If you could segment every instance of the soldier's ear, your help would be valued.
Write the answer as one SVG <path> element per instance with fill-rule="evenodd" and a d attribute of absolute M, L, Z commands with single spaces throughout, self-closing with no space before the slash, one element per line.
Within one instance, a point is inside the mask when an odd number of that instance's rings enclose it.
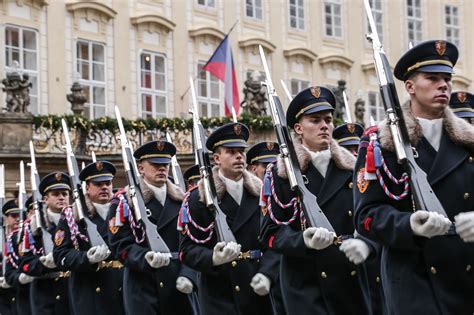
<path fill-rule="evenodd" d="M 304 132 L 303 131 L 302 127 L 300 123 L 295 123 L 294 127 L 293 128 L 295 132 L 299 135 L 300 135 Z"/>
<path fill-rule="evenodd" d="M 406 91 L 407 91 L 407 93 L 411 95 L 415 93 L 414 85 L 414 81 L 410 79 L 409 79 L 404 82 Z"/>
<path fill-rule="evenodd" d="M 221 151 L 217 151 L 213 153 L 213 158 L 216 165 L 220 165 L 220 156 L 219 152 Z"/>

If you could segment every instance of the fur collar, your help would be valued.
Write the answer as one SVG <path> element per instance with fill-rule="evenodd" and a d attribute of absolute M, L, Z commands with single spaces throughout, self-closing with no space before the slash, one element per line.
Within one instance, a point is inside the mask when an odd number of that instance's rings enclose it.
<path fill-rule="evenodd" d="M 243 187 L 251 194 L 258 197 L 260 193 L 262 185 L 262 181 L 257 177 L 248 171 L 244 169 L 243 178 Z M 212 173 L 216 189 L 218 199 L 221 200 L 226 192 L 226 186 L 223 180 L 219 176 L 218 170 L 219 170 L 218 166 L 213 166 Z M 198 183 L 199 193 L 199 200 L 201 203 L 205 203 L 204 188 L 204 183 L 201 179 Z"/>
<path fill-rule="evenodd" d="M 472 152 L 474 151 L 474 126 L 468 123 L 463 119 L 457 117 L 448 106 L 443 113 L 443 126 L 449 137 L 455 144 L 465 147 Z M 410 103 L 409 101 L 402 105 L 402 108 L 410 140 L 413 147 L 416 147 L 423 136 L 422 128 L 417 119 L 413 115 L 411 109 Z M 385 118 L 379 125 L 379 140 L 382 148 L 394 152 L 394 146 L 390 130 L 390 129 Z"/>
<path fill-rule="evenodd" d="M 332 138 L 330 146 L 331 159 L 339 169 L 352 171 L 355 166 L 356 158 L 347 150 L 342 147 Z M 311 162 L 311 157 L 308 151 L 303 147 L 302 143 L 301 136 L 293 134 L 292 135 L 294 147 L 296 152 L 301 170 L 304 174 L 308 167 Z M 278 156 L 277 161 L 278 172 L 278 176 L 284 179 L 287 179 L 286 168 L 281 156 Z"/>
<path fill-rule="evenodd" d="M 166 183 L 167 189 L 167 197 L 168 197 L 175 201 L 181 202 L 184 198 L 184 194 L 178 186 L 173 183 L 168 179 Z M 143 195 L 144 200 L 145 204 L 152 200 L 154 196 L 153 192 L 144 181 L 142 177 L 139 178 L 140 184 L 140 188 Z M 128 197 L 128 185 L 126 188 L 127 195 Z"/>

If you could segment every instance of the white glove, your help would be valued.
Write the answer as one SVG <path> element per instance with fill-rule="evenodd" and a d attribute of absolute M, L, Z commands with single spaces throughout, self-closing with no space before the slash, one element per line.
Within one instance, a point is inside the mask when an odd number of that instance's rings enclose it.
<path fill-rule="evenodd" d="M 4 289 L 7 289 L 11 287 L 6 281 L 4 277 L 0 277 L 0 287 Z"/>
<path fill-rule="evenodd" d="M 187 294 L 193 293 L 192 292 L 194 287 L 192 282 L 187 278 L 183 276 L 179 276 L 176 281 L 176 289 L 182 293 Z"/>
<path fill-rule="evenodd" d="M 467 212 L 459 213 L 455 218 L 455 223 L 456 231 L 457 233 L 464 242 L 474 242 L 474 211 L 469 211 L 471 212 Z"/>
<path fill-rule="evenodd" d="M 170 261 L 170 254 L 168 253 L 162 253 L 151 251 L 150 251 L 145 254 L 145 258 L 147 262 L 151 267 L 156 269 L 169 265 Z"/>
<path fill-rule="evenodd" d="M 34 279 L 34 277 L 32 277 L 24 273 L 21 273 L 19 276 L 18 281 L 19 279 L 20 284 L 24 285 L 25 284 L 32 282 Z"/>
<path fill-rule="evenodd" d="M 369 255 L 371 251 L 369 246 L 362 240 L 354 238 L 352 238 L 343 241 L 340 247 L 340 249 L 346 256 L 351 262 L 357 265 L 365 261 Z"/>
<path fill-rule="evenodd" d="M 213 251 L 212 260 L 214 266 L 221 265 L 232 261 L 238 258 L 241 250 L 241 245 L 234 242 L 230 242 L 226 244 L 225 242 L 218 242 L 214 247 Z"/>
<path fill-rule="evenodd" d="M 53 255 L 54 254 L 50 253 L 45 256 L 41 256 L 39 259 L 42 264 L 46 267 L 50 269 L 56 268 L 56 265 L 53 258 Z"/>
<path fill-rule="evenodd" d="M 414 235 L 423 236 L 429 238 L 440 235 L 446 234 L 452 224 L 450 220 L 442 215 L 434 212 L 430 212 L 422 210 L 420 210 L 413 213 L 410 217 L 410 225 Z"/>
<path fill-rule="evenodd" d="M 93 264 L 97 263 L 104 260 L 109 256 L 111 252 L 110 251 L 106 245 L 98 245 L 100 246 L 95 246 L 91 248 L 87 251 L 87 257 L 90 263 Z"/>
<path fill-rule="evenodd" d="M 261 296 L 267 295 L 269 293 L 270 289 L 271 282 L 269 278 L 261 273 L 258 273 L 253 276 L 250 285 L 253 289 L 255 293 Z"/>
<path fill-rule="evenodd" d="M 304 242 L 307 247 L 313 249 L 320 250 L 324 249 L 333 244 L 334 240 L 336 236 L 334 232 L 331 232 L 325 228 L 308 227 L 303 233 Z"/>

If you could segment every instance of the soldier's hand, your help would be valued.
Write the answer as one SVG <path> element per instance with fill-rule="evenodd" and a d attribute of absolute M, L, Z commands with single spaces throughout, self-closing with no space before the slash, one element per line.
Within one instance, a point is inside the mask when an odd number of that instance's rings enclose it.
<path fill-rule="evenodd" d="M 258 273 L 253 276 L 250 285 L 253 288 L 254 292 L 260 296 L 263 296 L 268 294 L 270 290 L 271 282 L 269 278 L 261 273 Z"/>
<path fill-rule="evenodd" d="M 410 217 L 410 224 L 413 234 L 429 238 L 440 235 L 446 234 L 452 224 L 450 220 L 439 213 L 420 210 L 413 213 Z"/>
<path fill-rule="evenodd" d="M 193 293 L 192 292 L 194 288 L 193 283 L 187 278 L 183 276 L 179 276 L 176 281 L 176 289 L 182 293 L 187 294 Z"/>
<path fill-rule="evenodd" d="M 46 267 L 50 269 L 52 269 L 56 268 L 56 265 L 53 258 L 53 254 L 51 253 L 50 253 L 45 256 L 41 256 L 39 259 L 42 264 Z"/>
<path fill-rule="evenodd" d="M 365 261 L 369 255 L 371 250 L 367 244 L 363 240 L 352 238 L 343 241 L 340 247 L 340 249 L 346 256 L 351 262 L 357 265 Z"/>
<path fill-rule="evenodd" d="M 149 265 L 153 268 L 157 269 L 169 265 L 170 261 L 170 254 L 168 253 L 162 253 L 151 251 L 150 251 L 145 254 L 145 259 Z"/>
<path fill-rule="evenodd" d="M 226 244 L 225 242 L 219 242 L 214 246 L 212 260 L 214 266 L 218 266 L 232 261 L 238 258 L 241 250 L 241 245 L 234 242 L 230 242 Z"/>
<path fill-rule="evenodd" d="M 11 287 L 6 281 L 7 280 L 3 277 L 0 277 L 0 287 L 4 289 L 7 289 Z"/>
<path fill-rule="evenodd" d="M 98 245 L 100 246 L 95 246 L 90 248 L 87 252 L 87 257 L 90 263 L 93 264 L 97 263 L 104 260 L 110 255 L 110 251 L 106 245 Z"/>
<path fill-rule="evenodd" d="M 309 248 L 313 249 L 320 250 L 324 249 L 333 244 L 336 235 L 325 228 L 308 227 L 303 233 L 303 237 L 305 245 Z"/>
<path fill-rule="evenodd" d="M 31 283 L 34 279 L 34 277 L 32 277 L 24 273 L 21 273 L 19 276 L 18 280 L 21 284 L 25 285 L 23 284 Z"/>
<path fill-rule="evenodd" d="M 463 212 L 459 214 L 455 217 L 455 223 L 456 231 L 457 233 L 464 242 L 474 242 L 474 211 L 469 211 L 471 212 Z"/>

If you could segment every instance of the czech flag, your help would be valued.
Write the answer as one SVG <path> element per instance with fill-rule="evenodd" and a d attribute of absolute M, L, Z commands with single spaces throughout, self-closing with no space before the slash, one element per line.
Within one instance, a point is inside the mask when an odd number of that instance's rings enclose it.
<path fill-rule="evenodd" d="M 238 115 L 240 106 L 237 83 L 233 59 L 233 56 L 228 38 L 228 35 L 226 35 L 204 67 L 203 70 L 208 71 L 220 80 L 224 82 L 225 86 L 225 115 L 228 116 L 232 113 L 231 108 L 232 105 L 234 109 L 237 116 Z"/>

